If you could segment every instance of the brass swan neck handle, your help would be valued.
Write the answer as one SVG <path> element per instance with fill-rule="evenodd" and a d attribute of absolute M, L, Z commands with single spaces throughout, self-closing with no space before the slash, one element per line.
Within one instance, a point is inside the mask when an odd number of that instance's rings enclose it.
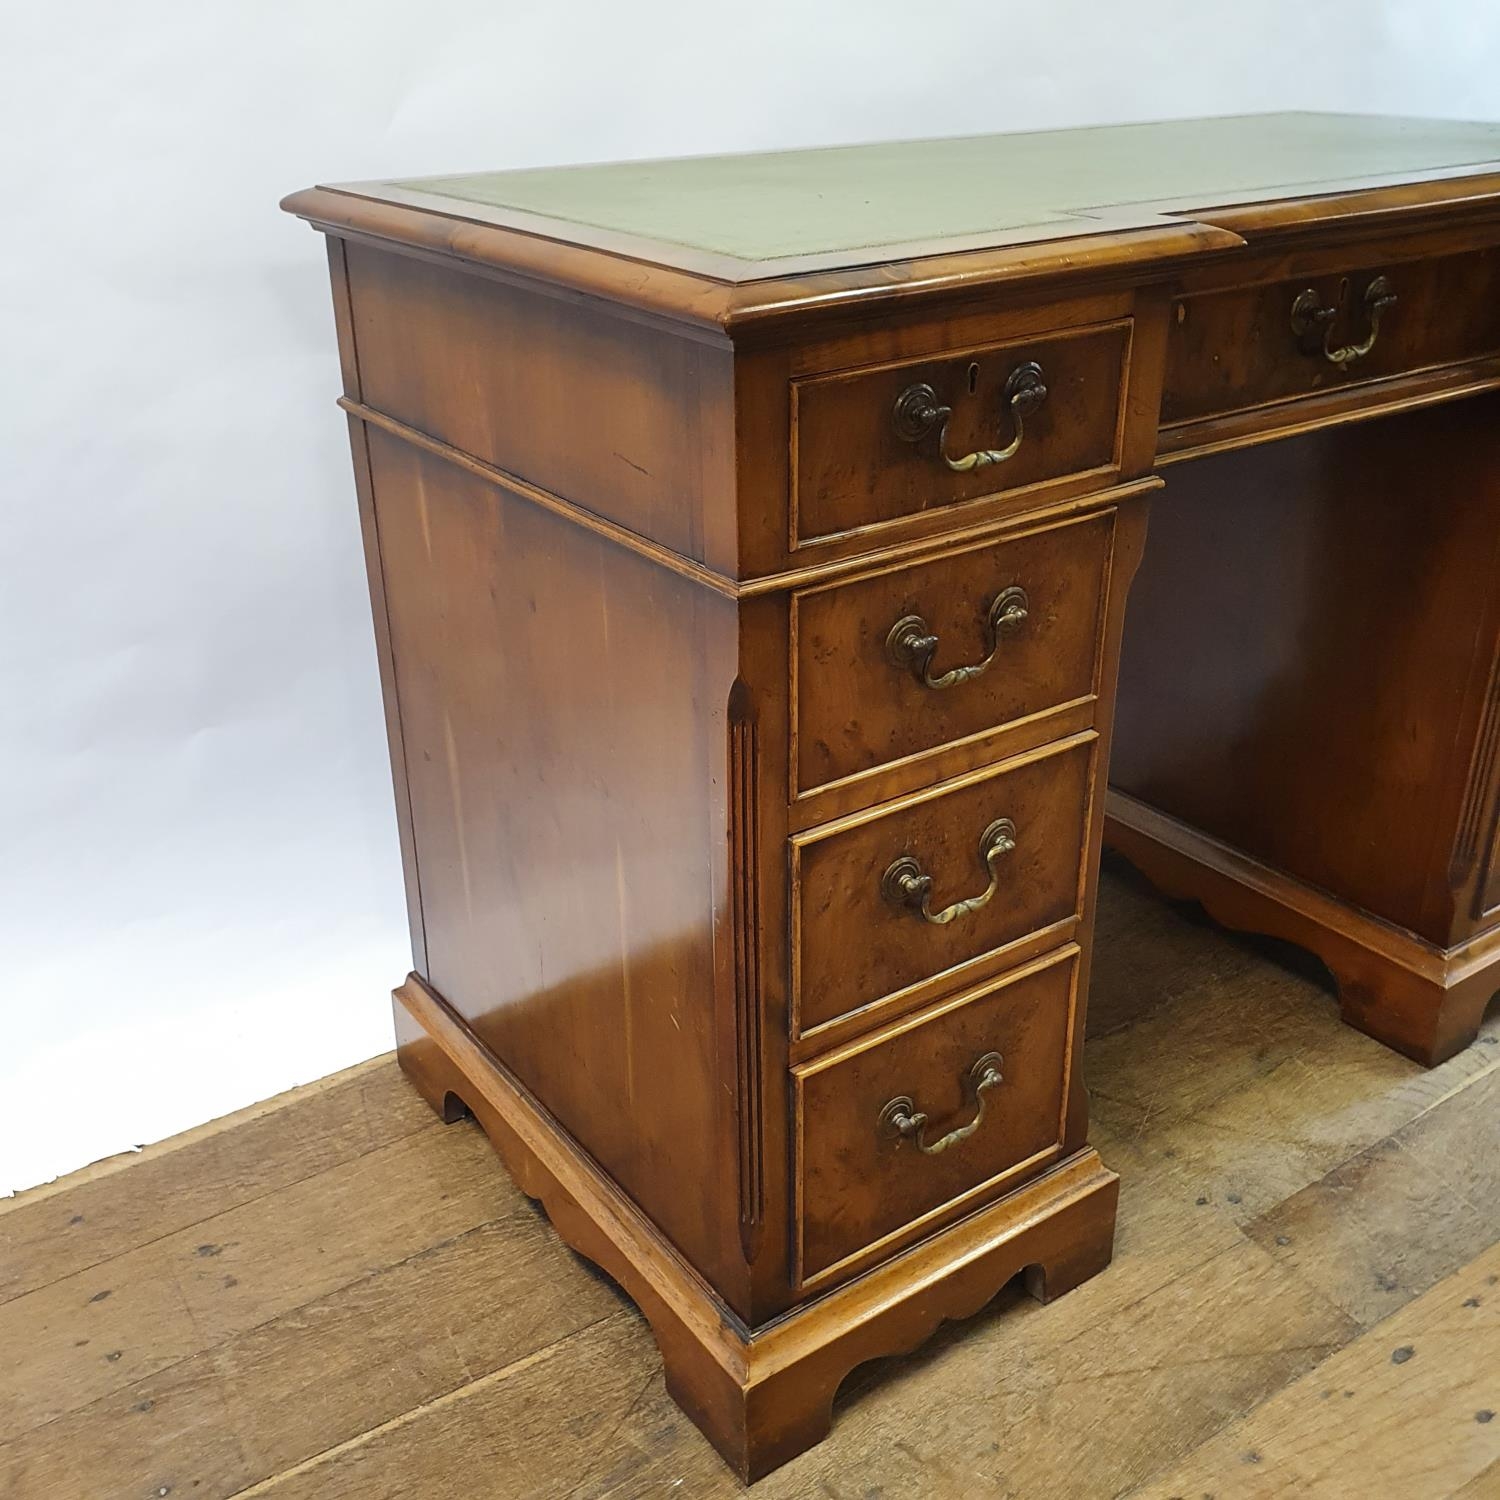
<path fill-rule="evenodd" d="M 883 874 L 881 885 L 882 897 L 891 904 L 912 910 L 928 924 L 942 926 L 988 905 L 998 889 L 1000 877 L 999 866 L 1001 859 L 1016 848 L 1016 825 L 1008 818 L 999 818 L 984 830 L 979 842 L 979 859 L 989 875 L 988 887 L 978 895 L 960 900 L 935 912 L 931 905 L 933 877 L 923 871 L 918 861 L 910 855 L 900 857 L 891 863 Z"/>
<path fill-rule="evenodd" d="M 1018 634 L 1030 616 L 1030 600 L 1024 588 L 1013 584 L 997 594 L 986 611 L 987 655 L 977 663 L 956 667 L 936 677 L 931 674 L 932 663 L 941 642 L 923 616 L 912 614 L 898 619 L 887 634 L 886 647 L 888 659 L 895 665 L 910 671 L 921 685 L 932 690 L 943 690 L 982 676 L 997 659 L 1003 638 Z"/>
<path fill-rule="evenodd" d="M 1382 275 L 1372 280 L 1366 289 L 1362 300 L 1368 322 L 1368 333 L 1363 340 L 1340 346 L 1333 341 L 1343 294 L 1337 304 L 1324 305 L 1315 289 L 1307 288 L 1295 298 L 1291 312 L 1291 327 L 1309 353 L 1321 352 L 1324 358 L 1342 370 L 1368 355 L 1376 346 L 1384 313 L 1397 302 L 1397 296 L 1388 277 Z"/>
<path fill-rule="evenodd" d="M 877 1120 L 880 1135 L 898 1140 L 911 1140 L 923 1155 L 937 1155 L 969 1138 L 980 1128 L 985 1118 L 986 1093 L 1003 1082 L 1003 1059 L 999 1053 L 991 1052 L 983 1055 L 974 1062 L 964 1080 L 966 1091 L 978 1106 L 973 1119 L 929 1143 L 923 1137 L 928 1118 L 926 1113 L 917 1110 L 910 1096 L 897 1096 L 884 1105 Z"/>
<path fill-rule="evenodd" d="M 1010 415 L 1013 431 L 1011 441 L 1002 448 L 977 450 L 958 458 L 950 457 L 947 450 L 947 428 L 954 408 L 941 402 L 933 386 L 923 383 L 913 384 L 902 391 L 895 402 L 893 413 L 894 430 L 901 441 L 917 444 L 937 430 L 936 454 L 950 471 L 965 473 L 1009 460 L 1020 450 L 1024 437 L 1024 418 L 1041 407 L 1047 398 L 1048 391 L 1040 364 L 1030 360 L 1014 369 L 1006 380 L 1003 392 L 1004 404 Z"/>

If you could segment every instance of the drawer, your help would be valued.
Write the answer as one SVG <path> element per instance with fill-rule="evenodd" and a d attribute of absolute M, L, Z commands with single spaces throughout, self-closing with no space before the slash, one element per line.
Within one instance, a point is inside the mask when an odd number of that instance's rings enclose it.
<path fill-rule="evenodd" d="M 935 358 L 867 368 L 795 381 L 792 387 L 792 545 L 837 538 L 978 498 L 1069 476 L 1117 470 L 1125 367 L 1132 325 L 1127 321 L 976 347 Z"/>
<path fill-rule="evenodd" d="M 1096 735 L 1092 733 L 796 836 L 792 843 L 793 1031 L 799 1037 L 830 1021 L 935 980 L 951 988 L 973 980 L 964 970 L 1014 941 L 1072 917 L 1079 908 Z"/>
<path fill-rule="evenodd" d="M 873 1246 L 919 1235 L 925 1225 L 1004 1184 L 1039 1170 L 1055 1158 L 1062 1136 L 1074 1010 L 1077 950 L 1071 946 L 1012 976 L 854 1044 L 795 1071 L 799 1283 L 804 1284 Z M 927 1116 L 919 1131 L 913 1128 L 915 1114 Z"/>
<path fill-rule="evenodd" d="M 793 596 L 793 767 L 801 794 L 1095 694 L 1115 513 L 1109 511 L 945 555 L 936 561 L 893 569 Z M 947 682 L 949 674 L 980 667 L 978 674 Z M 936 639 L 929 652 L 918 643 Z"/>
<path fill-rule="evenodd" d="M 1187 295 L 1176 304 L 1169 343 L 1162 413 L 1163 425 L 1212 416 L 1500 352 L 1500 250 L 1492 249 L 1412 263 L 1365 266 L 1228 290 Z"/>

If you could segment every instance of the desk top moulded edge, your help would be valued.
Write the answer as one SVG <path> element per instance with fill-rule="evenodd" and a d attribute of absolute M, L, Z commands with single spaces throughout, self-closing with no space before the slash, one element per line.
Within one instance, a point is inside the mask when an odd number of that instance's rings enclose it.
<path fill-rule="evenodd" d="M 1242 249 L 1246 242 L 1238 233 L 1189 219 L 1150 215 L 1056 237 L 893 259 L 872 264 L 745 281 L 660 265 L 615 251 L 360 195 L 337 188 L 313 187 L 289 195 L 280 206 L 322 232 L 370 241 L 406 253 L 469 265 L 482 272 L 562 295 L 601 299 L 646 316 L 686 325 L 718 339 L 742 340 L 773 329 L 780 333 L 808 318 L 845 311 L 859 313 L 897 308 L 916 298 L 954 300 L 1000 290 L 1154 279 L 1211 254 Z"/>

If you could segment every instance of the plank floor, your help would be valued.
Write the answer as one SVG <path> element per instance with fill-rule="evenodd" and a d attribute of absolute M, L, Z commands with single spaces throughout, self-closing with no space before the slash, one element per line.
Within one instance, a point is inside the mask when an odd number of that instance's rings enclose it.
<path fill-rule="evenodd" d="M 1045 1310 L 1009 1288 L 975 1320 L 945 1329 L 917 1354 L 858 1369 L 840 1393 L 832 1438 L 755 1486 L 756 1500 L 974 1500 L 978 1497 L 1219 1499 L 1282 1496 L 1492 1500 L 1500 1496 L 1500 1021 L 1493 1010 L 1477 1045 L 1428 1073 L 1347 1028 L 1305 959 L 1225 934 L 1114 868 L 1104 878 L 1088 1054 L 1096 1145 L 1123 1177 L 1117 1257 L 1107 1272 Z M 468 1500 L 735 1496 L 741 1489 L 665 1392 L 654 1344 L 631 1304 L 555 1239 L 541 1214 L 510 1185 L 475 1126 L 441 1128 L 385 1057 L 151 1148 L 0 1203 L 0 1495 L 9 1500 L 457 1497 Z"/>

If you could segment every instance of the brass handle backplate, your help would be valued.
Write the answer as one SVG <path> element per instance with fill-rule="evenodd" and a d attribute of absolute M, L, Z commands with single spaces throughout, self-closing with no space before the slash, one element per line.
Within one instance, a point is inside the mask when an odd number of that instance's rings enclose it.
<path fill-rule="evenodd" d="M 999 884 L 999 865 L 1002 858 L 1016 848 L 1016 826 L 1010 818 L 999 818 L 986 828 L 979 841 L 979 854 L 982 866 L 989 872 L 988 887 L 980 895 L 960 900 L 936 912 L 931 905 L 933 879 L 911 855 L 899 857 L 888 866 L 882 877 L 881 890 L 884 899 L 894 905 L 913 911 L 929 924 L 940 926 L 986 906 L 994 896 Z"/>
<path fill-rule="evenodd" d="M 1003 462 L 1015 456 L 1024 441 L 1024 417 L 1034 412 L 1045 402 L 1048 392 L 1040 365 L 1032 360 L 1019 366 L 1011 372 L 1004 386 L 1004 404 L 1009 411 L 1013 430 L 1012 439 L 1003 448 L 978 450 L 957 458 L 949 457 L 947 449 L 947 427 L 954 408 L 942 403 L 931 385 L 920 383 L 909 386 L 898 396 L 893 411 L 894 430 L 901 440 L 915 444 L 937 431 L 936 455 L 951 471 L 963 473 Z"/>
<path fill-rule="evenodd" d="M 918 682 L 929 689 L 942 690 L 983 675 L 995 661 L 1002 638 L 1016 634 L 1029 619 L 1029 597 L 1021 586 L 1011 586 L 1002 590 L 991 603 L 986 613 L 988 653 L 979 663 L 954 668 L 937 677 L 932 676 L 931 666 L 940 641 L 921 615 L 907 615 L 897 620 L 888 633 L 886 641 L 887 657 L 897 666 L 911 671 Z"/>
<path fill-rule="evenodd" d="M 1384 313 L 1398 300 L 1388 277 L 1380 276 L 1369 282 L 1362 299 L 1369 330 L 1364 339 L 1351 344 L 1336 345 L 1335 335 L 1339 314 L 1347 289 L 1341 291 L 1339 301 L 1332 305 L 1324 305 L 1317 290 L 1309 288 L 1300 293 L 1294 301 L 1291 312 L 1291 325 L 1305 352 L 1322 356 L 1342 370 L 1369 354 L 1376 346 Z"/>
<path fill-rule="evenodd" d="M 878 1121 L 878 1131 L 884 1137 L 912 1141 L 923 1154 L 936 1155 L 972 1136 L 982 1124 L 985 1114 L 986 1092 L 1003 1082 L 1003 1059 L 999 1053 L 989 1052 L 975 1061 L 965 1078 L 966 1090 L 974 1100 L 978 1110 L 972 1120 L 929 1143 L 922 1138 L 928 1115 L 917 1110 L 911 1097 L 899 1096 L 888 1101 L 881 1110 Z"/>

